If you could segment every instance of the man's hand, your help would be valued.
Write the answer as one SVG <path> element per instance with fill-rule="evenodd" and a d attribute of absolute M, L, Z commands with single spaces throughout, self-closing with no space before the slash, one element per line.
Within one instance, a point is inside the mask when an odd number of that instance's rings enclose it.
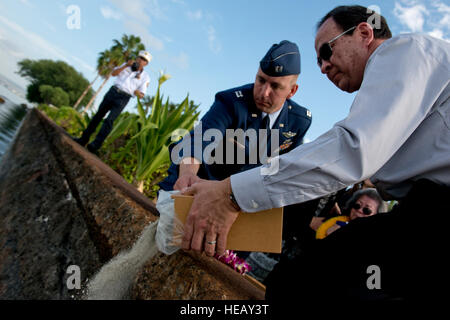
<path fill-rule="evenodd" d="M 139 97 L 141 100 L 144 96 L 144 93 L 141 92 L 137 90 L 134 91 L 135 96 Z"/>
<path fill-rule="evenodd" d="M 204 181 L 197 176 L 200 166 L 200 161 L 195 158 L 190 157 L 186 157 L 181 160 L 179 167 L 179 177 L 174 186 L 174 190 L 181 190 L 185 188 L 189 187 L 195 183 L 202 181 Z"/>
<path fill-rule="evenodd" d="M 122 71 L 128 67 L 130 67 L 134 62 L 134 60 L 128 60 L 126 64 L 122 65 L 122 66 L 115 69 L 114 68 L 113 72 L 110 74 L 115 77 L 119 75 Z"/>
<path fill-rule="evenodd" d="M 182 243 L 182 248 L 186 250 L 192 250 L 200 252 L 205 251 L 208 256 L 213 256 L 215 252 L 221 255 L 225 252 L 228 234 L 231 227 L 240 212 L 236 210 L 230 198 L 231 190 L 230 178 L 220 181 L 207 181 L 196 183 L 182 192 L 185 195 L 194 195 L 194 200 L 184 226 L 184 233 Z"/>
<path fill-rule="evenodd" d="M 196 175 L 191 173 L 187 173 L 179 177 L 174 185 L 174 190 L 181 190 L 190 187 L 194 184 L 203 181 L 207 181 L 200 178 Z"/>

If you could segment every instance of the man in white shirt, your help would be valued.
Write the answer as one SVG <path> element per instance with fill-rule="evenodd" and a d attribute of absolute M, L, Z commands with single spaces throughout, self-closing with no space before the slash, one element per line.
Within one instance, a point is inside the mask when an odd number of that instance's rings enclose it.
<path fill-rule="evenodd" d="M 93 153 L 97 152 L 111 131 L 115 120 L 120 114 L 127 104 L 133 95 L 143 99 L 150 81 L 150 76 L 144 71 L 144 67 L 151 61 L 152 57 L 149 52 L 144 51 L 140 51 L 136 61 L 131 60 L 114 69 L 112 73 L 112 77 L 117 77 L 113 85 L 104 97 L 102 102 L 99 107 L 97 112 L 92 119 L 80 138 L 73 139 L 84 147 L 89 141 L 90 136 L 94 133 L 98 125 L 106 114 L 110 112 L 108 116 L 104 121 L 102 126 L 94 141 L 87 145 L 87 149 Z"/>
<path fill-rule="evenodd" d="M 450 191 L 450 43 L 424 35 L 410 34 L 390 38 L 390 31 L 383 34 L 382 29 L 388 28 L 385 20 L 366 8 L 358 6 L 342 6 L 334 9 L 321 20 L 316 37 L 315 46 L 321 71 L 340 89 L 349 92 L 359 91 L 347 117 L 313 142 L 298 147 L 289 153 L 279 157 L 279 171 L 270 175 L 262 174 L 264 167 L 246 171 L 219 182 L 201 182 L 185 190 L 185 194 L 193 194 L 195 198 L 185 226 L 183 248 L 201 251 L 203 242 L 217 239 L 216 252 L 220 254 L 225 249 L 227 234 L 237 215 L 236 204 L 244 211 L 251 212 L 307 201 L 369 178 L 385 198 L 400 199 L 400 205 L 391 213 L 357 220 L 319 243 L 302 261 L 278 265 L 268 281 L 266 298 L 271 299 L 299 298 L 310 300 L 318 296 L 339 299 L 422 299 L 436 293 L 445 275 L 443 271 L 447 224 L 450 207 L 448 200 Z M 295 293 L 284 290 L 286 282 L 295 287 Z M 381 20 L 381 29 L 369 22 Z M 205 246 L 206 253 L 211 256 L 214 250 Z"/>

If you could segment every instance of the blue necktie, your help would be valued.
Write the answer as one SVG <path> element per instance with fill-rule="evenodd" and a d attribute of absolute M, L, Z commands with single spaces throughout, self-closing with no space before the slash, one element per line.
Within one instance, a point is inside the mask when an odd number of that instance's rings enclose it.
<path fill-rule="evenodd" d="M 269 134 L 270 128 L 270 118 L 268 114 L 263 118 L 261 125 L 261 129 L 264 129 L 268 130 L 268 134 Z"/>
<path fill-rule="evenodd" d="M 271 133 L 270 122 L 270 118 L 268 114 L 263 118 L 261 125 L 261 129 L 266 129 L 266 135 L 267 133 L 266 140 L 266 156 L 269 150 Z"/>

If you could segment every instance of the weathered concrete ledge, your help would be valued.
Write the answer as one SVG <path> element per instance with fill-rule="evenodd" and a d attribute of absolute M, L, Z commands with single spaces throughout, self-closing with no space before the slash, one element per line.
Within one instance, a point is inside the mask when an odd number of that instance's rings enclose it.
<path fill-rule="evenodd" d="M 81 270 L 82 281 L 94 275 L 104 264 L 121 250 L 131 247 L 147 224 L 157 219 L 158 213 L 152 202 L 96 157 L 71 140 L 65 132 L 38 110 L 32 109 L 27 115 L 14 142 L 0 163 L 0 299 L 69 299 L 80 294 L 78 290 L 68 290 L 66 285 L 68 265 L 78 265 Z M 149 261 L 136 278 L 130 296 L 134 299 L 264 299 L 264 292 L 230 268 L 212 258 L 188 252 L 179 251 L 169 257 L 161 254 Z"/>

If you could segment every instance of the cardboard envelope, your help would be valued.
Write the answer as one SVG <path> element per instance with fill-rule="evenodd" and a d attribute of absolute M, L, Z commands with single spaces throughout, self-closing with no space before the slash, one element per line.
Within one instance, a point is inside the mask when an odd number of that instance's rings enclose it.
<path fill-rule="evenodd" d="M 282 207 L 253 213 L 241 212 L 231 228 L 228 236 L 226 249 L 244 251 L 253 251 L 273 253 L 281 253 L 282 245 L 283 209 Z M 175 202 L 174 207 L 177 218 L 184 223 L 188 214 L 193 201 L 193 196 L 171 195 Z"/>

